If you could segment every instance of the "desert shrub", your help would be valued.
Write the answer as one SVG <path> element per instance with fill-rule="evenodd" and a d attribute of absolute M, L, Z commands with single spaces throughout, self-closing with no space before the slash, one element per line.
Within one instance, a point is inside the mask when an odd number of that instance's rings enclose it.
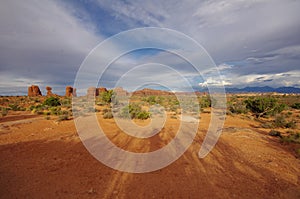
<path fill-rule="evenodd" d="M 109 119 L 113 118 L 113 116 L 112 112 L 106 112 L 105 114 L 104 112 L 103 118 L 105 119 Z"/>
<path fill-rule="evenodd" d="M 69 120 L 69 115 L 67 114 L 62 114 L 64 115 L 59 115 L 58 119 L 56 120 L 59 121 Z"/>
<path fill-rule="evenodd" d="M 295 152 L 298 157 L 300 157 L 300 148 L 296 149 L 295 148 Z"/>
<path fill-rule="evenodd" d="M 295 134 L 291 134 L 287 136 L 283 136 L 281 139 L 282 142 L 292 143 L 296 143 L 300 144 L 300 133 L 293 133 Z"/>
<path fill-rule="evenodd" d="M 136 118 L 139 119 L 144 120 L 150 118 L 151 114 L 149 112 L 145 111 L 141 111 L 137 113 Z"/>
<path fill-rule="evenodd" d="M 300 103 L 296 102 L 297 103 L 294 103 L 291 107 L 295 109 L 300 109 Z"/>
<path fill-rule="evenodd" d="M 281 137 L 282 137 L 280 132 L 275 130 L 271 130 L 269 133 L 270 136 Z"/>
<path fill-rule="evenodd" d="M 277 99 L 272 97 L 257 97 L 255 98 L 250 98 L 244 101 L 246 105 L 246 109 L 247 108 L 252 112 L 254 113 L 257 118 L 267 115 L 274 115 L 283 111 L 286 105 L 278 103 Z"/>
<path fill-rule="evenodd" d="M 14 111 L 18 111 L 22 110 L 22 108 L 16 104 L 10 104 L 8 105 L 11 110 Z"/>
<path fill-rule="evenodd" d="M 274 125 L 275 127 L 288 128 L 295 128 L 296 126 L 296 122 L 294 121 L 286 121 L 283 115 L 276 115 L 274 121 Z"/>
<path fill-rule="evenodd" d="M 114 95 L 113 90 L 110 90 L 103 92 L 100 94 L 100 98 L 103 102 L 107 104 L 111 102 L 112 102 L 113 95 L 113 93 Z"/>
<path fill-rule="evenodd" d="M 206 108 L 211 107 L 212 103 L 212 101 L 210 97 L 209 96 L 206 96 L 199 98 L 199 104 L 201 108 Z"/>
<path fill-rule="evenodd" d="M 151 105 L 153 105 L 157 103 L 156 98 L 156 96 L 148 96 L 148 97 L 143 99 L 143 101 L 145 101 L 149 103 Z"/>
<path fill-rule="evenodd" d="M 30 112 L 31 111 L 36 108 L 35 107 L 34 104 L 33 106 L 32 104 L 29 108 Z"/>
<path fill-rule="evenodd" d="M 51 107 L 49 108 L 51 115 L 59 115 L 61 110 L 61 108 L 59 107 Z"/>
<path fill-rule="evenodd" d="M 296 127 L 296 122 L 294 121 L 290 121 L 286 123 L 285 127 L 287 128 L 291 128 L 295 129 Z"/>
<path fill-rule="evenodd" d="M 72 107 L 71 100 L 70 98 L 66 98 L 62 100 L 61 101 L 61 105 L 65 107 L 70 108 Z"/>
<path fill-rule="evenodd" d="M 275 127 L 273 123 L 274 122 L 265 122 L 261 123 L 261 125 L 262 128 L 270 129 Z"/>
<path fill-rule="evenodd" d="M 43 105 L 50 106 L 51 107 L 60 106 L 61 104 L 59 98 L 55 97 L 50 97 L 46 99 L 43 103 Z"/>
<path fill-rule="evenodd" d="M 231 103 L 229 105 L 229 110 L 231 113 L 240 114 L 244 114 L 248 112 L 249 110 L 247 108 L 245 103 L 240 101 L 235 102 Z"/>
<path fill-rule="evenodd" d="M 1 116 L 3 117 L 7 115 L 8 113 L 8 112 L 7 108 L 3 107 L 1 107 Z"/>
<path fill-rule="evenodd" d="M 50 111 L 46 111 L 42 113 L 45 115 L 50 115 L 52 113 Z"/>
<path fill-rule="evenodd" d="M 277 127 L 285 127 L 287 122 L 286 121 L 284 116 L 282 115 L 276 115 L 274 121 L 274 125 Z"/>
<path fill-rule="evenodd" d="M 172 105 L 169 110 L 173 112 L 177 112 L 177 109 L 180 107 L 177 105 Z"/>
<path fill-rule="evenodd" d="M 129 104 L 121 109 L 120 116 L 124 118 L 139 119 L 143 119 L 143 120 L 148 118 L 152 115 L 148 112 L 143 110 L 142 109 L 139 105 L 135 104 Z"/>
<path fill-rule="evenodd" d="M 59 111 L 58 115 L 59 114 L 57 121 L 60 121 L 69 120 L 70 118 L 71 113 L 70 112 L 66 110 L 61 110 L 63 111 Z"/>

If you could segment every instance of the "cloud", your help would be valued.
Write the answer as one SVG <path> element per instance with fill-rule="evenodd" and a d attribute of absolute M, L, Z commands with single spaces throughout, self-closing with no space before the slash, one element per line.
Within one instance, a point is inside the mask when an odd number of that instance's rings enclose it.
<path fill-rule="evenodd" d="M 208 79 L 208 81 L 202 82 L 198 85 L 203 86 L 207 86 L 207 84 L 212 84 L 210 85 L 218 86 L 222 85 L 226 86 L 242 88 L 248 86 L 268 86 L 277 88 L 278 87 L 287 86 L 300 87 L 300 70 L 296 70 L 294 71 L 290 71 L 282 73 L 266 74 L 252 74 L 240 75 L 233 73 L 227 73 L 227 75 L 222 77 L 224 78 L 223 82 L 215 82 L 213 76 Z"/>
<path fill-rule="evenodd" d="M 43 89 L 47 84 L 54 87 L 53 91 L 62 94 L 66 85 L 72 85 L 77 71 L 81 63 L 88 53 L 100 42 L 109 36 L 131 28 L 150 26 L 170 28 L 184 33 L 193 38 L 203 46 L 211 56 L 218 66 L 218 70 L 214 69 L 200 71 L 204 74 L 203 78 L 187 63 L 174 55 L 163 52 L 146 52 L 139 54 L 133 54 L 118 60 L 106 73 L 103 84 L 108 87 L 112 86 L 120 76 L 136 65 L 156 62 L 171 66 L 178 71 L 192 83 L 196 85 L 215 84 L 223 83 L 228 86 L 237 86 L 262 85 L 281 86 L 290 85 L 299 86 L 300 42 L 299 35 L 300 31 L 299 12 L 300 2 L 291 0 L 282 1 L 278 0 L 230 0 L 226 1 L 212 0 L 203 1 L 191 0 L 181 1 L 177 0 L 129 1 L 115 1 L 101 0 L 88 2 L 84 1 L 58 1 L 46 0 L 42 2 L 36 0 L 22 1 L 13 0 L 1 2 L 0 10 L 0 49 L 1 93 L 3 93 L 6 87 L 12 88 L 23 84 L 27 86 L 36 80 Z M 218 73 L 222 74 L 224 82 L 214 82 L 213 77 Z M 96 75 L 93 70 L 86 73 L 87 77 Z M 161 42 L 168 41 L 168 37 L 162 37 Z M 159 74 L 159 68 L 155 67 L 154 73 Z M 110 51 L 104 51 L 103 54 L 109 55 Z M 148 74 L 140 72 L 139 75 L 145 76 Z M 115 51 L 119 50 L 116 44 Z"/>
<path fill-rule="evenodd" d="M 0 22 L 1 26 L 0 33 L 0 66 L 1 74 L 12 77 L 8 80 L 10 84 L 18 85 L 19 84 L 15 79 L 23 79 L 31 80 L 40 79 L 41 87 L 45 84 L 54 85 L 59 82 L 66 84 L 72 83 L 79 65 L 87 54 L 98 42 L 102 40 L 101 36 L 95 34 L 85 25 L 80 24 L 77 19 L 73 16 L 61 5 L 57 2 L 47 0 L 42 2 L 33 0 L 27 1 L 13 1 L 6 1 L 1 3 L 0 12 Z M 1 85 L 8 85 L 6 79 L 1 79 Z M 35 81 L 23 81 L 23 84 L 27 86 Z"/>
<path fill-rule="evenodd" d="M 300 31 L 299 21 L 300 15 L 298 11 L 300 6 L 300 2 L 291 0 L 285 1 L 254 0 L 252 1 L 236 0 L 222 1 L 217 0 L 205 1 L 191 1 L 137 1 L 117 4 L 117 6 L 112 6 L 106 1 L 99 1 L 99 5 L 108 9 L 117 17 L 125 23 L 129 23 L 129 27 L 151 26 L 168 27 L 183 32 L 192 37 L 202 44 L 211 55 L 217 64 L 233 61 L 243 60 L 248 57 L 257 57 L 281 48 L 292 46 L 300 43 L 298 35 Z M 289 66 L 286 71 L 293 70 L 299 66 L 294 63 L 286 62 Z M 277 64 L 268 67 L 280 67 L 280 60 L 276 59 Z M 299 63 L 299 54 L 297 54 L 298 58 L 297 62 Z"/>

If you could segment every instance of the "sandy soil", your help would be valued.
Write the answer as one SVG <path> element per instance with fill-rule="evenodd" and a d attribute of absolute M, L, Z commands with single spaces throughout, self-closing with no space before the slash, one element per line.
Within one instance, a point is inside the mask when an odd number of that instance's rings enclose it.
<path fill-rule="evenodd" d="M 133 174 L 114 170 L 104 165 L 91 156 L 80 141 L 72 120 L 60 122 L 32 116 L 13 116 L 9 119 L 0 119 L 0 198 L 300 198 L 300 161 L 274 138 L 267 135 L 267 130 L 259 128 L 257 122 L 237 117 L 227 116 L 223 132 L 216 146 L 210 154 L 202 160 L 198 158 L 198 153 L 210 119 L 210 114 L 201 114 L 201 124 L 197 135 L 193 143 L 185 153 L 177 161 L 165 168 L 154 172 L 139 174 Z M 172 134 L 178 127 L 179 120 L 169 118 L 165 127 L 161 133 L 155 136 L 149 141 L 140 142 L 120 132 L 113 119 L 104 120 L 100 119 L 100 124 L 105 129 L 110 139 L 117 145 L 127 150 L 152 151 L 164 146 L 172 138 Z"/>

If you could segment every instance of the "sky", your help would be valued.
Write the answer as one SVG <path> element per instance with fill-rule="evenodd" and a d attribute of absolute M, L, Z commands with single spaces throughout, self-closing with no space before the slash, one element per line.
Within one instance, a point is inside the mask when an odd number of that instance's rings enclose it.
<path fill-rule="evenodd" d="M 178 91 L 184 90 L 184 86 L 175 74 L 179 74 L 184 78 L 195 88 L 202 88 L 208 85 L 243 88 L 249 86 L 269 86 L 274 87 L 291 86 L 300 88 L 300 1 L 296 0 L 202 0 L 188 0 L 182 1 L 172 0 L 138 0 L 134 1 L 82 0 L 46 0 L 42 1 L 36 0 L 21 1 L 17 0 L 2 0 L 0 4 L 0 95 L 26 95 L 27 87 L 33 84 L 39 85 L 44 95 L 46 86 L 51 86 L 54 93 L 63 94 L 66 86 L 73 85 L 80 68 L 89 54 L 102 42 L 121 32 L 136 28 L 151 27 L 165 28 L 177 31 L 193 39 L 203 47 L 203 53 L 210 57 L 216 65 L 218 70 L 214 69 L 200 71 L 201 75 L 183 58 L 173 53 L 159 49 L 151 49 L 137 50 L 118 57 L 105 71 L 97 86 L 112 88 L 122 79 L 123 87 L 130 90 L 140 87 L 141 79 L 150 79 L 154 84 L 160 82 L 166 86 Z M 120 46 L 117 42 L 112 45 L 113 54 L 122 53 Z M 110 50 L 102 50 L 102 56 L 109 57 Z M 127 45 L 135 45 L 142 36 Z M 101 76 L 90 69 L 89 74 Z M 163 44 L 169 38 L 165 37 L 160 40 Z M 172 73 L 166 69 L 165 65 L 171 67 Z M 215 80 L 220 73 L 222 81 Z M 100 68 L 104 70 L 104 66 L 94 65 Z M 127 80 L 123 78 L 124 74 L 128 75 Z M 182 48 L 178 48 L 176 52 L 181 52 Z M 87 84 L 83 86 L 96 86 Z"/>

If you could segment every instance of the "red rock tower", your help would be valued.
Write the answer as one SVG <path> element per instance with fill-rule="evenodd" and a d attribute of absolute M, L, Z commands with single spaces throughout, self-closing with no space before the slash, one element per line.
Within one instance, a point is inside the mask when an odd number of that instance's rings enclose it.
<path fill-rule="evenodd" d="M 42 94 L 38 86 L 36 85 L 31 85 L 33 86 L 29 86 L 28 89 L 28 96 L 33 97 L 38 96 L 42 96 Z"/>

